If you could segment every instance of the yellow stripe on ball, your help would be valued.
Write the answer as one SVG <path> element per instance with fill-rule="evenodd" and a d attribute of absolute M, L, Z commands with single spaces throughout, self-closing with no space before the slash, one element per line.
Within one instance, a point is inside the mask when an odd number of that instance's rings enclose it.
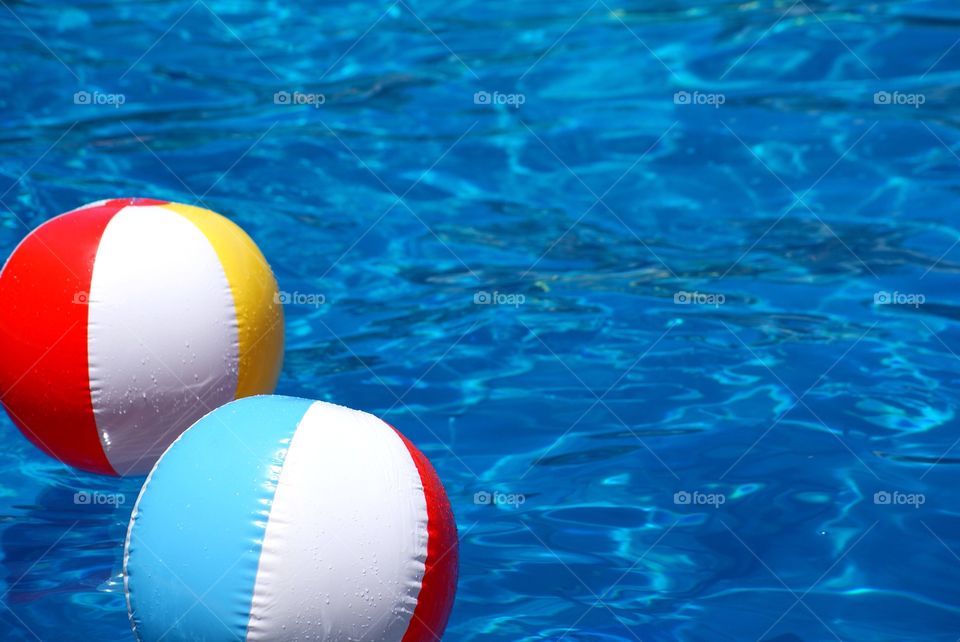
<path fill-rule="evenodd" d="M 273 392 L 282 366 L 284 336 L 283 313 L 278 294 L 278 286 L 267 261 L 251 238 L 239 227 L 228 219 L 212 211 L 190 205 L 167 203 L 162 206 L 183 216 L 200 229 L 213 247 L 220 260 L 232 292 L 238 325 L 239 353 L 239 371 L 236 398 Z"/>

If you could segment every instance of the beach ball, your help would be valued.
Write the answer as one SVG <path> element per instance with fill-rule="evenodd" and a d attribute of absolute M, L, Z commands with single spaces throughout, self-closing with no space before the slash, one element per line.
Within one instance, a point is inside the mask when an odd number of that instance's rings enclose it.
<path fill-rule="evenodd" d="M 136 638 L 142 642 L 185 640 L 224 641 L 427 642 L 440 639 L 453 603 L 458 565 L 457 530 L 443 486 L 427 458 L 396 430 L 370 414 L 319 401 L 279 396 L 256 396 L 232 402 L 208 414 L 176 440 L 148 476 L 131 516 L 124 553 L 124 585 L 130 618 Z"/>
<path fill-rule="evenodd" d="M 207 209 L 157 200 L 126 198 L 92 203 L 47 221 L 28 235 L 13 252 L 0 273 L 0 399 L 15 425 L 38 447 L 63 462 L 92 472 L 121 475 L 145 475 L 160 455 L 179 434 L 207 412 L 235 398 L 273 392 L 282 363 L 283 317 L 273 273 L 253 241 L 233 222 Z"/>

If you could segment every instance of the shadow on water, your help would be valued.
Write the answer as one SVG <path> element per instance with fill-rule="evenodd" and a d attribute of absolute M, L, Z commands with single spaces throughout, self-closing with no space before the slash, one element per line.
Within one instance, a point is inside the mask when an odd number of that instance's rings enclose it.
<path fill-rule="evenodd" d="M 62 622 L 70 620 L 71 603 L 81 603 L 86 607 L 88 629 L 76 639 L 91 639 L 89 631 L 101 631 L 107 637 L 124 625 L 126 619 L 122 579 L 122 554 L 127 522 L 139 489 L 138 480 L 114 480 L 89 476 L 84 479 L 98 481 L 81 490 L 60 485 L 46 486 L 30 505 L 13 505 L 16 515 L 7 516 L 0 542 L 3 554 L 4 602 L 7 608 L 0 612 L 5 631 L 3 639 L 71 639 L 71 632 L 62 630 Z"/>

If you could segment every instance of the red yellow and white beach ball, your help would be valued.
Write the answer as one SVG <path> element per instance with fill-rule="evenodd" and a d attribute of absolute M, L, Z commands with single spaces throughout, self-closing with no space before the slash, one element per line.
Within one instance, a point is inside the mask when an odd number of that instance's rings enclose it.
<path fill-rule="evenodd" d="M 14 251 L 0 273 L 0 400 L 15 424 L 35 445 L 63 462 L 92 472 L 120 475 L 144 475 L 179 434 L 206 413 L 235 398 L 273 392 L 282 363 L 283 317 L 275 280 L 266 260 L 246 233 L 229 220 L 207 209 L 152 199 L 127 198 L 95 202 L 48 221 L 29 234 Z"/>

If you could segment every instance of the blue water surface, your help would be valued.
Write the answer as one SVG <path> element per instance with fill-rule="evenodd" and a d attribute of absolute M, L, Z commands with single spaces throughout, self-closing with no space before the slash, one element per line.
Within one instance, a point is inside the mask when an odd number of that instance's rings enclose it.
<path fill-rule="evenodd" d="M 852 0 L 487 2 L 473 0 L 294 3 L 267 1 L 50 2 L 6 0 L 0 4 L 0 252 L 4 258 L 31 227 L 82 203 L 116 196 L 148 196 L 208 206 L 240 223 L 262 247 L 291 302 L 286 306 L 288 350 L 279 392 L 334 401 L 381 415 L 404 432 L 432 459 L 451 497 L 461 536 L 461 579 L 446 639 L 469 641 L 953 641 L 960 638 L 960 486 L 958 437 L 960 193 L 960 8 L 948 1 L 856 2 Z M 39 454 L 4 417 L 0 421 L 0 627 L 3 640 L 131 640 L 120 573 L 124 532 L 141 479 L 118 480 L 77 473 Z M 74 494 L 95 492 L 113 503 L 76 503 Z"/>

